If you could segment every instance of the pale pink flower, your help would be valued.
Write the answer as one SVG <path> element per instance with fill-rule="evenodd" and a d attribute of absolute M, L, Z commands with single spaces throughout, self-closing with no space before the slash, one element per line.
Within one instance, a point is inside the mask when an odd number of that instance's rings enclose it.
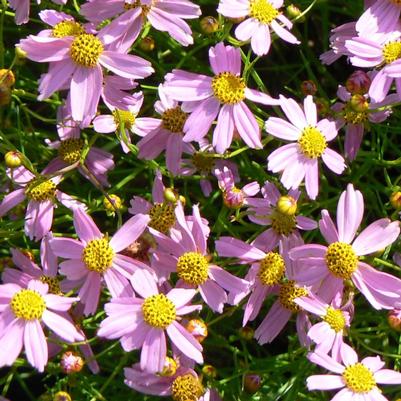
<path fill-rule="evenodd" d="M 15 21 L 17 25 L 19 25 L 27 23 L 29 19 L 30 9 L 30 0 L 10 0 L 9 2 L 10 6 L 14 11 L 15 9 Z M 52 0 L 54 3 L 59 4 L 66 4 L 67 0 Z M 41 0 L 36 0 L 38 4 L 40 4 Z"/>
<path fill-rule="evenodd" d="M 0 346 L 2 351 L 0 355 L 0 367 L 12 365 L 24 347 L 28 362 L 42 373 L 48 360 L 48 347 L 43 327 L 44 324 L 65 341 L 70 342 L 85 340 L 73 324 L 63 316 L 63 312 L 68 311 L 73 303 L 79 298 L 71 298 L 48 293 L 48 285 L 36 280 L 31 280 L 26 289 L 12 283 L 0 285 Z"/>
<path fill-rule="evenodd" d="M 287 189 L 297 189 L 305 177 L 306 192 L 311 199 L 316 199 L 319 191 L 319 173 L 318 164 L 320 157 L 328 168 L 337 174 L 341 174 L 345 168 L 344 158 L 328 147 L 328 142 L 332 141 L 338 135 L 335 122 L 325 119 L 318 121 L 316 106 L 311 95 L 304 99 L 304 110 L 292 99 L 280 96 L 281 107 L 290 122 L 276 117 L 271 117 L 266 121 L 265 128 L 267 132 L 278 138 L 297 142 L 285 145 L 271 153 L 268 157 L 268 169 L 274 173 L 282 172 L 281 181 Z"/>
<path fill-rule="evenodd" d="M 349 184 L 346 191 L 341 194 L 337 207 L 337 228 L 332 220 L 327 210 L 323 210 L 319 226 L 321 233 L 330 246 L 312 244 L 296 247 L 290 250 L 290 257 L 300 263 L 294 271 L 294 277 L 297 282 L 307 285 L 320 285 L 319 293 L 324 294 L 324 299 L 329 303 L 337 293 L 342 291 L 344 280 L 351 280 L 358 289 L 366 298 L 375 309 L 393 309 L 401 300 L 401 280 L 391 275 L 375 269 L 365 262 L 360 261 L 359 257 L 373 253 L 386 247 L 394 242 L 400 234 L 399 222 L 383 218 L 372 223 L 356 236 L 357 231 L 362 221 L 364 210 L 364 205 L 362 193 L 354 189 L 353 185 Z"/>
<path fill-rule="evenodd" d="M 202 347 L 192 334 L 187 331 L 178 321 L 181 316 L 201 309 L 201 305 L 189 305 L 190 300 L 195 296 L 197 290 L 178 288 L 173 288 L 167 294 L 159 293 L 154 276 L 149 271 L 138 269 L 130 279 L 134 291 L 143 298 L 125 297 L 113 298 L 110 303 L 105 305 L 105 310 L 108 316 L 101 324 L 98 332 L 98 336 L 113 339 L 119 338 L 125 351 L 129 352 L 135 349 L 141 349 L 140 365 L 141 369 L 152 373 L 161 372 L 165 364 L 167 350 L 165 332 L 176 347 L 188 357 L 199 363 L 203 363 Z"/>
<path fill-rule="evenodd" d="M 60 265 L 60 273 L 66 276 L 68 284 L 73 288 L 79 287 L 79 299 L 85 306 L 83 314 L 87 315 L 95 313 L 97 308 L 103 279 L 113 298 L 114 297 L 131 295 L 129 280 L 134 271 L 138 268 L 146 268 L 144 264 L 120 253 L 124 249 L 138 238 L 146 228 L 150 217 L 139 214 L 129 219 L 110 239 L 101 233 L 91 217 L 80 208 L 74 211 L 74 227 L 79 239 L 57 237 L 52 239 L 50 244 L 54 254 L 65 259 Z"/>
<path fill-rule="evenodd" d="M 289 43 L 296 44 L 300 43 L 294 35 L 290 33 L 287 29 L 291 29 L 293 25 L 291 21 L 287 18 L 278 10 L 283 6 L 284 0 L 221 0 L 217 9 L 219 13 L 229 18 L 246 18 L 238 26 L 235 30 L 235 35 L 238 40 L 243 41 L 251 41 L 252 50 L 259 56 L 265 55 L 269 52 L 271 44 L 271 30 L 279 37 Z"/>
<path fill-rule="evenodd" d="M 358 357 L 355 351 L 349 345 L 344 345 L 341 352 L 342 360 L 342 364 L 327 355 L 315 352 L 308 355 L 308 359 L 312 362 L 334 373 L 335 374 L 317 375 L 312 375 L 307 378 L 307 386 L 309 390 L 327 390 L 342 389 L 330 400 L 335 401 L 357 401 L 361 400 L 372 401 L 388 401 L 376 384 L 401 384 L 401 373 L 388 369 L 383 369 L 385 364 L 379 356 L 373 357 L 367 357 L 358 362 Z"/>
<path fill-rule="evenodd" d="M 192 73 L 181 70 L 174 70 L 165 77 L 166 81 L 164 85 L 165 91 L 170 97 L 178 101 L 192 102 L 192 111 L 185 123 L 184 128 L 185 135 L 183 139 L 185 142 L 198 141 L 206 135 L 217 116 L 217 124 L 213 132 L 213 139 L 212 143 L 218 153 L 223 153 L 231 144 L 235 130 L 250 148 L 262 148 L 260 128 L 256 119 L 253 114 L 245 103 L 245 99 L 267 105 L 279 105 L 279 100 L 272 98 L 266 94 L 246 87 L 245 83 L 241 75 L 241 60 L 240 49 L 219 43 L 209 49 L 209 60 L 215 77 L 213 77 Z"/>

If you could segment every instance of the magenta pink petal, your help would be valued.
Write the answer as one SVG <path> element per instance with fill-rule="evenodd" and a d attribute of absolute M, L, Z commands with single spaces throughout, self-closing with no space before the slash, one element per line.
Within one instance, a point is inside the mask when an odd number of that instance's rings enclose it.
<path fill-rule="evenodd" d="M 245 260 L 254 261 L 263 259 L 267 255 L 256 247 L 248 244 L 242 241 L 232 237 L 220 237 L 215 243 L 216 250 L 219 256 L 224 257 L 236 257 Z"/>
<path fill-rule="evenodd" d="M 77 234 L 80 239 L 87 243 L 94 239 L 101 238 L 102 234 L 96 225 L 91 217 L 81 208 L 74 209 L 74 224 L 75 230 Z"/>
<path fill-rule="evenodd" d="M 58 256 L 63 258 L 80 259 L 82 256 L 83 248 L 84 250 L 84 245 L 80 242 L 71 238 L 52 238 L 50 241 L 50 246 L 53 252 Z"/>
<path fill-rule="evenodd" d="M 199 286 L 199 290 L 202 297 L 208 306 L 214 311 L 219 313 L 223 312 L 224 305 L 227 301 L 227 295 L 225 291 L 217 284 L 209 278 L 206 282 Z"/>
<path fill-rule="evenodd" d="M 328 211 L 326 210 L 322 210 L 321 212 L 322 218 L 319 222 L 319 228 L 323 236 L 329 245 L 330 244 L 339 241 L 339 236 L 335 225 L 330 216 Z"/>
<path fill-rule="evenodd" d="M 7 212 L 20 203 L 25 199 L 25 190 L 23 187 L 22 189 L 18 189 L 6 195 L 3 199 L 0 205 L 0 216 L 4 216 Z"/>

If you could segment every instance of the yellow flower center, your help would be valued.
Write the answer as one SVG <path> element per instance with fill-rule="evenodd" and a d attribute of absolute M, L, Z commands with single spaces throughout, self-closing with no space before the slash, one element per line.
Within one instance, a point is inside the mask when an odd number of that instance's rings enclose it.
<path fill-rule="evenodd" d="M 39 202 L 43 202 L 49 200 L 53 200 L 55 196 L 56 189 L 56 185 L 52 181 L 47 179 L 43 177 L 38 177 L 31 180 L 28 184 L 25 189 L 25 194 L 29 200 L 31 200 Z"/>
<path fill-rule="evenodd" d="M 279 14 L 279 13 L 268 0 L 250 0 L 250 4 L 249 15 L 254 18 L 260 22 L 264 24 L 270 24 Z"/>
<path fill-rule="evenodd" d="M 177 106 L 177 107 L 171 109 L 167 109 L 162 115 L 162 123 L 164 128 L 174 133 L 182 133 L 185 122 L 187 118 L 187 114 L 182 111 L 181 107 Z"/>
<path fill-rule="evenodd" d="M 308 126 L 302 132 L 302 136 L 298 139 L 298 143 L 303 154 L 310 159 L 314 159 L 320 157 L 323 153 L 327 146 L 327 143 L 325 138 L 321 131 L 314 127 Z"/>
<path fill-rule="evenodd" d="M 144 320 L 147 324 L 153 327 L 161 329 L 165 329 L 175 320 L 176 316 L 176 308 L 173 302 L 169 299 L 163 294 L 158 294 L 146 298 L 142 305 L 142 309 Z"/>
<path fill-rule="evenodd" d="M 165 377 L 169 377 L 174 376 L 178 368 L 178 364 L 176 360 L 172 358 L 167 356 L 165 360 L 164 366 L 162 371 L 158 374 L 161 376 Z"/>
<path fill-rule="evenodd" d="M 208 261 L 204 256 L 197 252 L 187 252 L 178 258 L 177 267 L 177 272 L 178 276 L 188 284 L 197 285 L 201 285 L 207 280 L 208 276 Z"/>
<path fill-rule="evenodd" d="M 143 15 L 147 15 L 151 8 L 151 7 L 155 1 L 156 0 L 152 1 L 152 5 L 143 5 L 142 6 L 141 1 L 137 0 L 135 2 L 131 3 L 129 3 L 125 2 L 124 7 L 125 10 L 135 9 L 136 8 L 141 7 Z"/>
<path fill-rule="evenodd" d="M 383 46 L 382 53 L 385 64 L 389 64 L 401 58 L 401 42 L 399 41 L 393 41 L 388 43 Z"/>
<path fill-rule="evenodd" d="M 72 164 L 78 161 L 81 157 L 82 151 L 84 144 L 84 140 L 76 138 L 71 138 L 62 141 L 58 150 L 59 157 L 67 164 Z"/>
<path fill-rule="evenodd" d="M 260 265 L 258 273 L 258 277 L 263 284 L 267 286 L 273 286 L 277 284 L 281 281 L 284 276 L 285 270 L 285 264 L 284 260 L 281 255 L 275 252 L 269 252 L 264 259 L 260 261 Z"/>
<path fill-rule="evenodd" d="M 324 321 L 329 324 L 332 329 L 336 332 L 339 332 L 344 329 L 344 328 L 346 324 L 346 320 L 343 312 L 340 310 L 335 309 L 331 307 L 327 307 L 326 314 L 323 318 L 323 322 Z"/>
<path fill-rule="evenodd" d="M 369 104 L 365 97 L 363 95 L 355 94 L 351 98 L 347 103 L 344 110 L 344 119 L 349 123 L 354 124 L 358 124 L 362 123 L 367 120 L 368 116 Z"/>
<path fill-rule="evenodd" d="M 149 210 L 150 221 L 148 226 L 166 235 L 174 225 L 176 220 L 174 211 L 176 207 L 170 203 L 157 203 Z"/>
<path fill-rule="evenodd" d="M 102 42 L 98 38 L 91 34 L 84 33 L 77 36 L 71 44 L 70 53 L 72 60 L 78 65 L 83 67 L 92 68 L 96 66 L 99 58 L 102 53 L 104 49 Z"/>
<path fill-rule="evenodd" d="M 129 130 L 134 126 L 135 122 L 135 116 L 132 112 L 125 110 L 121 110 L 117 109 L 112 112 L 113 118 L 114 116 L 114 121 L 117 127 L 118 130 L 123 123 L 124 127 L 124 128 Z"/>
<path fill-rule="evenodd" d="M 62 38 L 68 36 L 78 36 L 85 33 L 85 31 L 83 27 L 78 23 L 74 21 L 71 21 L 67 20 L 57 23 L 54 27 L 52 33 L 53 37 Z"/>
<path fill-rule="evenodd" d="M 308 295 L 307 289 L 294 286 L 296 281 L 289 281 L 282 285 L 279 291 L 279 300 L 282 306 L 288 310 L 292 312 L 297 312 L 302 309 L 294 302 L 295 298 Z"/>
<path fill-rule="evenodd" d="M 58 276 L 54 277 L 46 276 L 47 275 L 43 275 L 40 277 L 40 281 L 43 283 L 48 284 L 48 292 L 54 294 L 58 295 L 62 295 L 62 292 L 60 286 L 60 279 Z"/>
<path fill-rule="evenodd" d="M 365 366 L 361 363 L 356 363 L 356 364 L 348 366 L 344 371 L 342 375 L 344 381 L 347 388 L 348 388 L 355 393 L 367 393 L 373 389 L 376 385 L 373 373 Z"/>
<path fill-rule="evenodd" d="M 173 401 L 198 401 L 204 392 L 203 386 L 197 378 L 191 374 L 187 374 L 182 376 L 178 376 L 173 382 L 171 387 L 172 397 Z"/>
<path fill-rule="evenodd" d="M 88 270 L 93 271 L 100 273 L 104 273 L 107 269 L 111 267 L 114 255 L 114 251 L 109 244 L 108 238 L 102 238 L 89 241 L 82 253 L 82 259 L 86 266 Z"/>
<path fill-rule="evenodd" d="M 326 263 L 328 268 L 333 275 L 339 278 L 350 279 L 352 274 L 357 268 L 358 258 L 355 253 L 351 245 L 341 242 L 336 242 L 329 245 L 325 257 Z"/>
<path fill-rule="evenodd" d="M 271 221 L 271 225 L 274 231 L 279 235 L 289 236 L 293 232 L 296 227 L 296 219 L 295 215 L 284 214 L 278 210 L 274 210 L 272 214 L 269 216 Z"/>
<path fill-rule="evenodd" d="M 17 318 L 21 318 L 25 320 L 29 320 L 40 319 L 43 313 L 46 308 L 46 304 L 44 299 L 40 293 L 36 291 L 28 289 L 22 289 L 13 296 L 10 302 L 10 306 L 13 312 Z"/>
<path fill-rule="evenodd" d="M 215 160 L 210 153 L 204 152 L 199 151 L 199 152 L 194 153 L 192 157 L 192 161 L 194 165 L 198 171 L 204 174 L 206 174 L 210 173 L 215 164 Z"/>
<path fill-rule="evenodd" d="M 222 72 L 214 77 L 212 81 L 212 88 L 214 95 L 221 103 L 226 104 L 235 104 L 241 101 L 245 98 L 245 83 L 243 78 L 237 76 L 229 72 Z"/>

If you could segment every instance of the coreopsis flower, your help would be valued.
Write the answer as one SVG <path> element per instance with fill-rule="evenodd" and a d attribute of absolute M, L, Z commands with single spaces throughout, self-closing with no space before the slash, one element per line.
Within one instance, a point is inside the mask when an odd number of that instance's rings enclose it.
<path fill-rule="evenodd" d="M 137 38 L 146 21 L 148 21 L 152 27 L 162 32 L 166 32 L 184 47 L 193 44 L 192 32 L 190 26 L 183 20 L 188 19 L 197 19 L 201 13 L 200 7 L 192 2 L 187 0 L 159 0 L 155 1 L 147 0 L 90 0 L 81 6 L 80 12 L 89 20 L 98 24 L 105 20 L 118 16 L 108 25 L 102 31 L 101 36 L 105 41 L 105 43 L 111 43 L 117 49 L 124 51 L 128 50 Z"/>
<path fill-rule="evenodd" d="M 345 168 L 344 158 L 328 147 L 328 143 L 338 135 L 335 122 L 324 119 L 317 121 L 317 110 L 312 96 L 307 96 L 304 101 L 304 110 L 293 100 L 280 95 L 281 107 L 290 122 L 276 117 L 271 117 L 266 121 L 265 128 L 268 133 L 280 139 L 297 141 L 283 146 L 271 153 L 268 157 L 268 169 L 274 173 L 282 172 L 281 181 L 287 189 L 297 189 L 305 177 L 306 192 L 311 199 L 316 199 L 319 191 L 319 179 L 318 162 L 320 157 L 328 168 L 337 174 L 341 174 Z"/>
<path fill-rule="evenodd" d="M 307 335 L 316 345 L 315 352 L 327 354 L 331 354 L 336 361 L 341 362 L 341 351 L 344 345 L 343 337 L 346 331 L 350 326 L 350 322 L 351 318 L 350 314 L 345 307 L 341 307 L 342 296 L 337 296 L 330 305 L 310 293 L 306 296 L 302 296 L 295 299 L 295 303 L 305 310 L 320 317 L 322 321 L 315 324 L 308 331 Z"/>
<path fill-rule="evenodd" d="M 290 250 L 290 257 L 300 263 L 294 272 L 294 277 L 298 283 L 309 285 L 321 284 L 320 292 L 324 294 L 324 299 L 329 302 L 333 299 L 334 295 L 342 291 L 344 280 L 351 280 L 354 284 L 375 309 L 393 309 L 401 299 L 401 280 L 389 274 L 377 270 L 359 259 L 360 256 L 368 255 L 386 247 L 394 242 L 400 233 L 399 222 L 383 218 L 372 223 L 367 227 L 356 237 L 356 233 L 362 221 L 364 209 L 364 203 L 362 193 L 354 189 L 353 185 L 349 184 L 346 191 L 341 194 L 337 208 L 337 228 L 326 209 L 322 211 L 322 217 L 319 223 L 320 232 L 328 243 L 328 246 L 313 244 L 304 245 Z"/>
<path fill-rule="evenodd" d="M 214 77 L 192 73 L 181 70 L 174 70 L 165 77 L 166 81 L 164 85 L 165 91 L 170 97 L 178 101 L 189 102 L 195 102 L 191 113 L 184 125 L 184 142 L 198 141 L 206 135 L 217 116 L 217 124 L 213 132 L 213 139 L 212 143 L 218 153 L 223 153 L 231 144 L 235 130 L 248 146 L 252 148 L 262 148 L 260 128 L 254 116 L 244 101 L 245 99 L 267 105 L 276 105 L 280 102 L 261 92 L 248 88 L 245 81 L 241 76 L 241 60 L 240 49 L 220 43 L 209 49 L 209 58 Z"/>
<path fill-rule="evenodd" d="M 168 169 L 173 175 L 177 175 L 180 171 L 181 160 L 183 149 L 191 146 L 183 141 L 183 128 L 187 118 L 187 114 L 179 104 L 179 103 L 166 94 L 163 85 L 159 85 L 158 90 L 160 100 L 156 102 L 154 107 L 156 111 L 161 117 L 160 119 L 148 118 L 148 120 L 153 120 L 154 124 L 150 125 L 144 129 L 145 133 L 137 145 L 139 150 L 138 156 L 140 159 L 153 160 L 165 149 L 166 155 L 166 165 Z"/>
<path fill-rule="evenodd" d="M 296 44 L 300 43 L 296 37 L 287 30 L 292 28 L 292 24 L 290 20 L 283 15 L 279 10 L 283 6 L 284 0 L 220 0 L 217 11 L 224 16 L 231 18 L 246 18 L 238 26 L 235 31 L 235 35 L 238 40 L 243 41 L 251 40 L 251 45 L 252 49 L 256 55 L 261 56 L 265 55 L 269 52 L 271 44 L 271 30 L 282 39 L 289 43 Z"/>
<path fill-rule="evenodd" d="M 95 313 L 98 305 L 102 282 L 103 279 L 112 296 L 115 297 L 132 294 L 129 290 L 129 280 L 133 272 L 138 268 L 143 268 L 144 264 L 119 253 L 139 237 L 145 229 L 149 220 L 148 216 L 139 214 L 131 218 L 109 239 L 107 235 L 102 234 L 90 216 L 80 208 L 74 211 L 74 226 L 79 240 L 61 237 L 53 238 L 50 244 L 55 255 L 67 259 L 60 264 L 60 273 L 66 276 L 67 282 L 74 287 L 79 287 L 79 300 L 85 305 L 83 313 L 87 315 Z"/>
<path fill-rule="evenodd" d="M 73 303 L 79 298 L 71 298 L 48 293 L 48 285 L 36 280 L 31 280 L 27 288 L 23 288 L 16 284 L 12 283 L 0 285 L 0 346 L 2 350 L 0 354 L 0 367 L 12 365 L 24 347 L 28 362 L 42 373 L 48 360 L 48 347 L 43 328 L 44 324 L 65 341 L 70 342 L 85 340 L 73 324 L 63 316 L 63 312 L 68 311 Z"/>
<path fill-rule="evenodd" d="M 300 191 L 296 189 L 290 189 L 287 195 L 282 195 L 273 183 L 266 181 L 261 190 L 263 198 L 252 198 L 248 200 L 248 217 L 253 223 L 270 227 L 254 240 L 253 245 L 265 250 L 271 250 L 283 243 L 294 243 L 300 236 L 298 229 L 310 231 L 317 227 L 317 223 L 313 220 L 307 217 L 297 214 L 297 203 L 300 195 Z"/>
<path fill-rule="evenodd" d="M 57 24 L 53 29 L 54 37 L 30 36 L 26 39 L 21 40 L 19 47 L 26 52 L 28 59 L 38 62 L 50 62 L 49 70 L 41 82 L 39 100 L 43 100 L 61 88 L 68 86 L 70 90 L 69 94 L 71 107 L 72 117 L 75 121 L 81 121 L 95 116 L 102 89 L 103 79 L 103 67 L 124 78 L 141 79 L 150 75 L 154 72 L 150 63 L 140 57 L 123 53 L 113 50 L 96 35 L 91 33 L 86 33 L 80 25 L 72 21 L 64 21 L 65 28 L 56 32 Z"/>
<path fill-rule="evenodd" d="M 401 96 L 400 84 L 401 70 L 401 34 L 400 29 L 388 33 L 379 35 L 369 35 L 369 37 L 355 37 L 345 41 L 345 46 L 351 55 L 349 59 L 352 65 L 357 67 L 370 68 L 376 67 L 381 68 L 373 78 L 369 91 L 369 95 L 372 100 L 376 102 L 382 102 L 390 89 L 394 81 L 398 95 Z"/>
<path fill-rule="evenodd" d="M 176 222 L 176 227 L 170 230 L 170 237 L 150 228 L 150 230 L 159 245 L 152 255 L 152 267 L 158 272 L 166 272 L 166 275 L 173 272 L 177 273 L 179 280 L 178 285 L 188 288 L 198 288 L 201 295 L 206 304 L 214 311 L 221 313 L 225 303 L 236 304 L 238 298 L 249 286 L 248 282 L 235 276 L 216 265 L 210 262 L 210 258 L 207 249 L 207 241 L 210 230 L 202 220 L 197 206 L 193 206 L 193 214 L 191 220 L 185 217 L 182 205 L 179 201 L 175 210 Z M 229 292 L 228 296 L 225 290 Z"/>
<path fill-rule="evenodd" d="M 379 356 L 373 357 L 367 357 L 358 362 L 358 357 L 355 351 L 349 346 L 345 345 L 342 351 L 342 364 L 327 355 L 315 352 L 308 355 L 308 359 L 312 362 L 334 373 L 326 375 L 312 375 L 307 378 L 307 386 L 309 390 L 327 390 L 342 389 L 331 399 L 341 401 L 357 401 L 362 399 L 376 401 L 388 401 L 376 384 L 401 384 L 401 373 L 388 369 L 383 369 L 385 364 Z"/>
<path fill-rule="evenodd" d="M 249 205 L 249 200 L 259 192 L 260 188 L 259 184 L 255 181 L 245 185 L 242 189 L 236 187 L 234 175 L 228 167 L 224 166 L 222 170 L 218 169 L 215 169 L 215 174 L 218 181 L 219 188 L 220 188 L 223 194 L 223 200 L 225 205 L 230 208 L 235 209 L 240 208 L 245 205 Z"/>
<path fill-rule="evenodd" d="M 10 6 L 14 11 L 15 9 L 15 21 L 17 25 L 19 25 L 27 23 L 29 19 L 30 9 L 30 0 L 10 0 L 9 2 Z M 66 4 L 67 0 L 52 0 L 54 3 L 59 4 Z M 36 0 L 38 4 L 40 4 L 40 0 Z"/>
<path fill-rule="evenodd" d="M 107 175 L 108 171 L 114 169 L 113 155 L 105 150 L 95 147 L 91 147 L 85 156 L 85 160 L 81 160 L 84 152 L 85 142 L 81 137 L 79 124 L 72 119 L 71 113 L 66 106 L 58 108 L 58 120 L 57 129 L 60 140 L 52 142 L 48 140 L 46 141 L 49 147 L 58 150 L 58 156 L 49 162 L 48 171 L 50 173 L 60 170 L 70 165 L 81 161 L 98 182 L 105 186 L 109 186 Z M 87 176 L 85 171 L 78 165 L 78 171 L 91 181 L 91 177 Z"/>
<path fill-rule="evenodd" d="M 72 210 L 85 207 L 82 203 L 75 200 L 73 198 L 57 189 L 57 185 L 62 179 L 61 175 L 50 178 L 46 178 L 47 169 L 42 170 L 42 175 L 35 175 L 28 170 L 23 165 L 13 170 L 11 179 L 18 188 L 6 195 L 0 204 L 0 217 L 4 215 L 13 208 L 27 199 L 28 201 L 25 218 L 25 234 L 32 240 L 41 240 L 51 229 L 53 218 L 53 212 L 57 201 Z"/>
<path fill-rule="evenodd" d="M 338 128 L 345 127 L 345 142 L 344 144 L 346 157 L 351 161 L 355 159 L 360 147 L 365 129 L 369 129 L 370 123 L 379 123 L 385 121 L 391 113 L 391 109 L 376 110 L 386 104 L 394 103 L 398 101 L 398 95 L 389 95 L 381 103 L 371 102 L 367 94 L 352 94 L 344 87 L 340 85 L 337 91 L 337 95 L 342 102 L 338 102 L 331 107 L 337 114 L 336 119 Z"/>
<path fill-rule="evenodd" d="M 142 298 L 128 297 L 117 297 L 112 299 L 110 303 L 105 305 L 105 309 L 108 316 L 101 324 L 98 332 L 99 336 L 112 339 L 119 338 L 125 351 L 129 352 L 135 349 L 141 349 L 140 365 L 141 369 L 151 373 L 161 372 L 165 364 L 167 353 L 166 337 L 165 332 L 176 347 L 188 357 L 199 363 L 203 363 L 202 347 L 192 334 L 187 331 L 178 321 L 181 316 L 201 309 L 201 305 L 189 305 L 190 300 L 195 296 L 196 291 L 192 289 L 172 288 L 167 294 L 159 293 L 155 278 L 149 271 L 138 269 L 132 276 L 130 281 L 135 291 Z"/>

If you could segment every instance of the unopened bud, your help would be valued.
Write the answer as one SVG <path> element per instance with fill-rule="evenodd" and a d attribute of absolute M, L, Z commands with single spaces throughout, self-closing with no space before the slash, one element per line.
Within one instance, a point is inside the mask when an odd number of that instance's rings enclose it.
<path fill-rule="evenodd" d="M 162 372 L 158 373 L 161 375 L 159 376 L 169 377 L 174 376 L 179 366 L 176 360 L 172 358 L 167 356 L 165 360 L 164 365 Z"/>
<path fill-rule="evenodd" d="M 12 71 L 7 69 L 0 69 L 0 84 L 3 84 L 10 88 L 12 86 L 15 84 L 15 77 Z"/>
<path fill-rule="evenodd" d="M 248 326 L 246 326 L 239 329 L 239 336 L 243 339 L 247 341 L 249 341 L 253 339 L 254 335 L 254 329 Z"/>
<path fill-rule="evenodd" d="M 206 376 L 212 378 L 216 378 L 217 376 L 217 370 L 214 366 L 210 365 L 204 365 L 202 368 L 202 373 Z"/>
<path fill-rule="evenodd" d="M 61 358 L 61 362 L 60 362 L 62 370 L 66 373 L 69 374 L 78 372 L 82 370 L 84 363 L 82 357 L 77 354 L 70 351 L 67 351 L 62 354 Z"/>
<path fill-rule="evenodd" d="M 150 52 L 154 50 L 155 46 L 155 42 L 153 38 L 151 36 L 147 36 L 140 41 L 139 44 L 140 49 L 146 52 Z"/>
<path fill-rule="evenodd" d="M 356 72 L 355 70 L 347 80 L 345 86 L 348 91 L 352 94 L 357 94 L 362 95 L 366 94 L 369 90 L 371 84 L 371 80 L 368 74 L 365 72 L 361 70 L 357 70 Z"/>
<path fill-rule="evenodd" d="M 391 328 L 398 332 L 401 332 L 401 310 L 399 309 L 395 309 L 388 312 L 388 316 L 387 319 L 389 324 Z"/>
<path fill-rule="evenodd" d="M 5 154 L 4 158 L 6 166 L 10 168 L 16 168 L 22 165 L 22 156 L 20 152 L 16 151 L 10 151 Z"/>
<path fill-rule="evenodd" d="M 242 190 L 235 187 L 233 187 L 228 191 L 224 191 L 223 194 L 223 201 L 225 205 L 229 208 L 233 209 L 237 209 L 243 206 L 244 202 L 244 194 Z"/>
<path fill-rule="evenodd" d="M 111 194 L 109 195 L 110 200 L 107 197 L 104 197 L 103 201 L 103 205 L 107 212 L 113 213 L 117 210 L 115 209 L 120 210 L 122 207 L 122 201 L 120 197 L 114 194 Z M 113 203 L 113 204 L 109 201 L 111 200 Z"/>
<path fill-rule="evenodd" d="M 186 327 L 187 331 L 189 331 L 200 343 L 207 337 L 208 333 L 207 325 L 206 324 L 203 320 L 197 319 L 192 319 L 187 323 Z"/>
<path fill-rule="evenodd" d="M 277 202 L 276 206 L 278 211 L 283 214 L 289 216 L 294 216 L 297 210 L 297 202 L 293 197 L 286 195 L 288 196 L 281 196 Z"/>
<path fill-rule="evenodd" d="M 164 193 L 164 199 L 167 201 L 172 203 L 176 203 L 177 201 L 177 195 L 173 188 L 165 188 Z"/>
<path fill-rule="evenodd" d="M 25 62 L 27 57 L 27 53 L 18 46 L 16 46 L 15 49 L 16 64 L 19 65 L 23 65 Z"/>
<path fill-rule="evenodd" d="M 244 375 L 244 389 L 247 393 L 252 394 L 256 393 L 260 388 L 262 383 L 261 382 L 261 377 L 257 374 L 253 374 L 249 373 Z"/>
<path fill-rule="evenodd" d="M 306 80 L 302 82 L 300 87 L 301 91 L 305 96 L 310 95 L 315 95 L 317 91 L 317 88 L 316 83 L 310 80 Z"/>
<path fill-rule="evenodd" d="M 349 103 L 353 110 L 357 112 L 364 112 L 369 109 L 369 104 L 366 99 L 363 95 L 355 94 L 357 95 L 353 95 L 350 100 Z"/>
<path fill-rule="evenodd" d="M 179 195 L 178 199 L 181 203 L 184 207 L 186 203 L 186 199 L 183 195 Z"/>
<path fill-rule="evenodd" d="M 293 19 L 298 17 L 301 15 L 301 11 L 298 7 L 293 4 L 291 4 L 287 6 L 286 11 L 289 18 Z"/>
<path fill-rule="evenodd" d="M 316 98 L 314 99 L 317 109 L 318 113 L 322 116 L 326 116 L 330 114 L 331 110 L 330 108 L 330 104 L 328 100 L 324 98 Z"/>
<path fill-rule="evenodd" d="M 393 208 L 398 209 L 396 210 L 401 209 L 401 192 L 399 191 L 395 191 L 397 192 L 393 192 L 390 197 L 390 202 Z"/>
<path fill-rule="evenodd" d="M 200 26 L 204 34 L 212 34 L 219 30 L 219 24 L 217 20 L 217 19 L 212 16 L 204 16 L 200 21 Z"/>
<path fill-rule="evenodd" d="M 11 101 L 11 88 L 4 84 L 0 84 L 0 106 L 4 106 L 8 105 Z"/>
<path fill-rule="evenodd" d="M 60 391 L 56 393 L 53 399 L 53 401 L 72 401 L 72 399 L 70 395 L 66 392 L 62 391 Z"/>

